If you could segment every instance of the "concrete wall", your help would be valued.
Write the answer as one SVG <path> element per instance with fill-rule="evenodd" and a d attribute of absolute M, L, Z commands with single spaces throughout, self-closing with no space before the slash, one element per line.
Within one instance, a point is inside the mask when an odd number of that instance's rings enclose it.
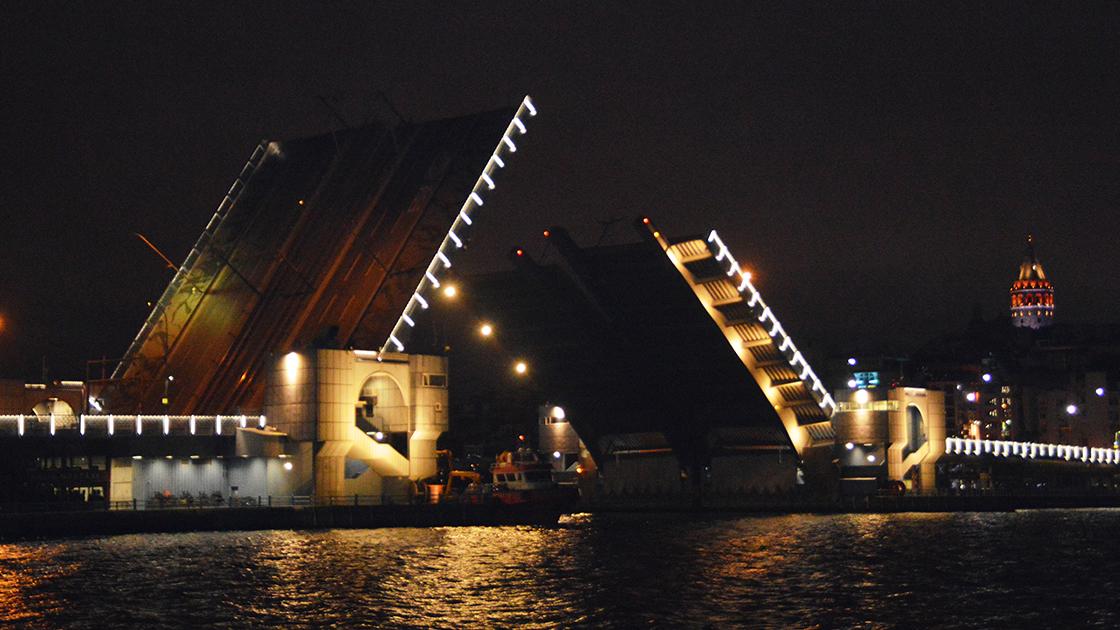
<path fill-rule="evenodd" d="M 448 426 L 447 362 L 445 357 L 386 353 L 379 362 L 371 354 L 347 350 L 320 349 L 313 352 L 289 353 L 278 358 L 269 374 L 264 411 L 271 427 L 286 433 L 294 444 L 313 444 L 312 451 L 295 453 L 292 462 L 297 473 L 296 487 L 311 486 L 317 496 L 368 495 L 382 493 L 383 477 L 423 478 L 436 473 L 435 442 Z M 403 454 L 365 434 L 355 426 L 356 414 L 364 412 L 363 396 L 375 400 L 373 417 L 366 419 L 375 429 L 388 434 L 406 434 L 408 452 Z M 371 473 L 347 479 L 347 461 L 362 461 L 371 468 Z M 303 457 L 314 460 L 308 465 Z"/>
<path fill-rule="evenodd" d="M 601 469 L 602 491 L 607 496 L 660 496 L 681 494 L 689 483 L 682 481 L 680 475 L 681 467 L 676 456 L 670 453 L 629 456 L 609 456 L 605 458 Z"/>
<path fill-rule="evenodd" d="M 787 453 L 761 452 L 722 455 L 713 457 L 711 461 L 710 482 L 710 491 L 715 494 L 724 495 L 761 495 L 780 494 L 793 490 L 797 479 L 797 457 L 792 451 Z"/>

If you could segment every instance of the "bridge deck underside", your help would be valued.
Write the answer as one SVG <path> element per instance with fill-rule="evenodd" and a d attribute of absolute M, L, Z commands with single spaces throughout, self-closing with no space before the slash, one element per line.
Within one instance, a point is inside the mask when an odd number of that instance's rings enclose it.
<path fill-rule="evenodd" d="M 682 461 L 700 462 L 721 447 L 712 441 L 742 442 L 741 446 L 790 447 L 776 413 L 663 253 L 652 243 L 585 249 L 576 248 L 562 231 L 554 230 L 551 242 L 561 254 L 560 263 L 541 267 L 522 258 L 517 272 L 470 279 L 466 291 L 475 312 L 494 322 L 502 352 L 521 353 L 531 365 L 531 384 L 512 382 L 505 369 L 494 370 L 491 350 L 472 339 L 474 321 L 452 323 L 452 346 L 465 346 L 470 352 L 452 354 L 455 390 L 531 389 L 538 403 L 546 399 L 562 405 L 586 444 L 595 451 L 602 436 L 662 432 Z M 743 431 L 712 432 L 719 428 L 739 428 Z"/>
<path fill-rule="evenodd" d="M 383 341 L 482 168 L 511 116 L 505 110 L 462 118 L 421 124 L 403 124 L 391 131 L 367 127 L 309 139 L 274 143 L 241 187 L 231 208 L 200 239 L 199 251 L 179 273 L 187 280 L 171 287 L 118 371 L 122 379 L 108 395 L 115 411 L 205 412 L 209 410 L 258 409 L 263 395 L 263 375 L 270 356 L 311 345 L 377 347 Z M 166 388 L 169 400 L 166 407 L 160 403 Z"/>

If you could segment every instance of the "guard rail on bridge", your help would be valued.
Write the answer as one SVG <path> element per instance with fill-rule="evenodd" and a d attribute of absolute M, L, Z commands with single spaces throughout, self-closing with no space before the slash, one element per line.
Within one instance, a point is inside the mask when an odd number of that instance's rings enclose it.
<path fill-rule="evenodd" d="M 211 497 L 201 496 L 174 496 L 163 498 L 135 499 L 124 501 L 94 501 L 82 502 L 76 501 L 36 502 L 0 504 L 0 514 L 35 513 L 62 513 L 104 511 L 233 509 L 249 509 L 299 507 L 337 507 L 407 505 L 415 503 L 413 497 L 406 495 L 346 495 L 319 497 L 304 495 L 275 495 Z"/>
<path fill-rule="evenodd" d="M 65 434 L 91 435 L 105 437 L 120 435 L 232 435 L 237 428 L 253 427 L 262 429 L 266 427 L 266 416 L 241 414 L 208 416 L 198 415 L 183 416 L 179 415 L 110 414 L 106 415 L 51 415 L 47 417 L 23 414 L 13 415 L 0 415 L 0 435 L 27 435 L 50 436 Z"/>
<path fill-rule="evenodd" d="M 1017 457 L 1023 459 L 1078 461 L 1094 464 L 1113 465 L 1120 465 L 1120 448 L 1098 448 L 1081 446 L 1043 443 L 946 437 L 945 451 L 947 455 L 985 456 L 1004 458 Z"/>

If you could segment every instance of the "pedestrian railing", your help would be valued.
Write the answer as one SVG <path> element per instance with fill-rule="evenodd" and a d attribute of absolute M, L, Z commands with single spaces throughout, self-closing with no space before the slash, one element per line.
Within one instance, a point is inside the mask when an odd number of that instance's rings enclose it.
<path fill-rule="evenodd" d="M 418 503 L 410 495 L 346 495 L 319 497 L 304 495 L 260 495 L 258 496 L 188 497 L 184 496 L 158 497 L 120 501 L 72 501 L 16 502 L 0 504 L 0 514 L 62 512 L 129 511 L 148 510 L 264 509 L 270 508 L 408 505 Z"/>

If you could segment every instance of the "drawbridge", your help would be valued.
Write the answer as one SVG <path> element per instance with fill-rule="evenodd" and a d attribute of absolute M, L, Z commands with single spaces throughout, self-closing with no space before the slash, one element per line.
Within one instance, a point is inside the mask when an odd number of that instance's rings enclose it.
<path fill-rule="evenodd" d="M 452 251 L 465 246 L 474 211 L 484 204 L 484 196 L 494 188 L 494 178 L 517 149 L 515 139 L 526 132 L 524 121 L 537 113 L 527 96 L 516 110 L 501 110 L 447 120 L 348 129 L 312 138 L 261 143 L 251 155 L 198 240 L 153 309 L 99 396 L 116 412 L 156 411 L 174 414 L 261 408 L 265 367 L 276 354 L 303 347 L 379 347 L 384 339 L 400 341 L 413 308 L 426 308 L 420 284 L 438 284 L 437 273 L 450 266 Z"/>
<path fill-rule="evenodd" d="M 830 421 L 838 406 L 752 282 L 751 274 L 743 270 L 715 229 L 705 238 L 670 241 L 645 218 L 642 223 L 689 286 L 775 410 L 799 455 L 804 456 L 806 449 L 818 446 L 832 446 L 835 434 Z"/>

